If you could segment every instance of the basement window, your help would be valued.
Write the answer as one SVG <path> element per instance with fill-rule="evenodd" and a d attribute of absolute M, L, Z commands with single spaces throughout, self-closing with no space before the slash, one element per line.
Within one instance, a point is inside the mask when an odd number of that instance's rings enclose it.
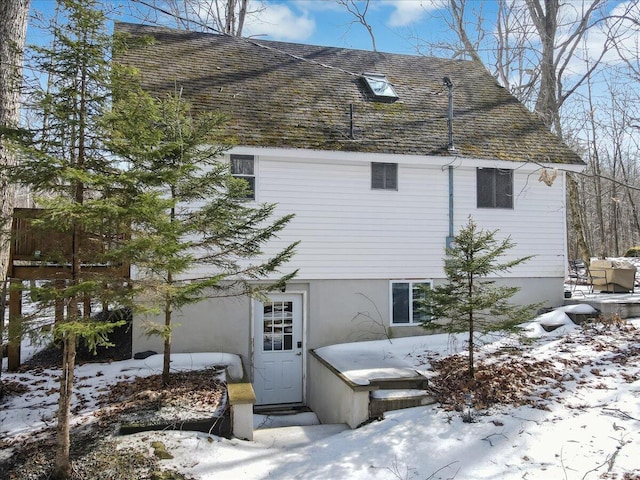
<path fill-rule="evenodd" d="M 370 92 L 374 99 L 384 101 L 388 101 L 393 102 L 399 98 L 392 85 L 385 75 L 374 73 L 363 73 L 362 77 Z"/>
<path fill-rule="evenodd" d="M 432 282 L 428 280 L 422 280 L 418 281 L 390 281 L 390 288 L 391 299 L 390 306 L 391 326 L 402 325 L 418 325 L 431 320 L 431 315 L 429 311 L 425 310 L 424 303 L 426 296 L 426 291 L 432 289 Z"/>

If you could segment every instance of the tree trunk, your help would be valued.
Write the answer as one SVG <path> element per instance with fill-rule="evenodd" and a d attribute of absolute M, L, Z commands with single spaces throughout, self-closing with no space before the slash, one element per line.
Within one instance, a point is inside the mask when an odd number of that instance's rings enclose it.
<path fill-rule="evenodd" d="M 74 373 L 76 350 L 76 337 L 74 333 L 70 331 L 64 335 L 63 342 L 63 366 L 60 381 L 60 387 L 58 408 L 57 429 L 57 440 L 55 464 L 55 468 L 53 474 L 53 478 L 61 480 L 71 478 L 70 443 L 70 409 L 73 392 Z M 73 306 L 69 310 L 74 311 Z M 76 300 L 71 299 L 73 303 Z"/>
<path fill-rule="evenodd" d="M 594 175 L 593 182 L 593 186 L 595 194 L 595 206 L 597 222 L 599 229 L 599 248 L 596 250 L 600 257 L 604 257 L 606 253 L 606 230 L 604 216 L 604 211 L 602 203 L 602 193 L 601 164 L 598 147 L 597 134 L 597 127 L 595 115 L 595 107 L 593 103 L 592 90 L 592 86 L 589 78 L 588 83 L 589 121 L 590 133 L 591 137 L 590 139 L 592 154 L 592 170 Z"/>
<path fill-rule="evenodd" d="M 168 301 L 165 307 L 165 324 L 166 330 L 164 333 L 164 346 L 163 361 L 162 382 L 163 386 L 167 386 L 169 383 L 171 348 L 171 305 Z"/>
<path fill-rule="evenodd" d="M 164 343 L 163 369 L 162 376 L 162 382 L 163 386 L 167 386 L 169 383 L 170 368 L 171 348 L 172 334 L 171 327 L 173 306 L 173 302 L 171 289 L 173 285 L 173 275 L 171 269 L 166 272 L 167 278 L 167 285 L 170 287 L 165 300 L 165 320 Z M 169 214 L 171 224 L 177 221 L 175 206 L 171 206 Z M 171 185 L 170 190 L 171 199 L 176 200 L 177 196 L 177 190 L 175 185 Z"/>
<path fill-rule="evenodd" d="M 617 256 L 619 253 L 619 228 L 620 218 L 619 209 L 618 186 L 617 182 L 613 182 L 610 195 L 611 199 L 610 204 L 611 232 L 613 247 L 612 245 L 613 252 L 609 253 L 613 256 Z M 619 147 L 615 147 L 613 154 L 613 159 L 612 178 L 617 179 L 618 177 L 618 164 L 621 160 L 619 158 Z"/>
<path fill-rule="evenodd" d="M 19 113 L 22 78 L 22 64 L 30 0 L 1 0 L 0 5 L 0 127 L 16 127 L 19 122 Z M 10 225 L 11 217 L 15 203 L 16 191 L 14 187 L 8 184 L 7 179 L 0 168 L 0 281 L 4 281 L 7 271 L 9 251 L 7 237 L 3 234 Z M 0 166 L 16 164 L 16 156 L 8 149 L 0 133 Z"/>
<path fill-rule="evenodd" d="M 468 342 L 468 373 L 470 378 L 473 379 L 475 375 L 474 356 L 474 327 L 475 329 L 474 321 L 473 308 L 469 308 L 468 319 L 469 337 Z M 467 300 L 469 303 L 469 305 L 473 305 L 473 291 L 474 277 L 469 275 L 468 281 Z"/>
<path fill-rule="evenodd" d="M 630 236 L 628 240 L 628 245 L 631 246 L 635 245 L 634 241 L 635 235 L 640 233 L 640 219 L 638 215 L 638 211 L 631 188 L 629 188 L 630 182 L 632 182 L 631 176 L 628 174 L 627 169 L 622 162 L 621 164 L 621 168 L 625 185 L 625 191 L 630 210 L 631 219 L 630 232 Z"/>
<path fill-rule="evenodd" d="M 466 0 L 449 0 L 449 7 L 451 11 L 455 25 L 456 32 L 464 48 L 465 53 L 470 57 L 472 61 L 484 66 L 484 62 L 478 53 L 477 49 L 468 35 L 465 23 L 464 11 L 466 7 Z"/>
<path fill-rule="evenodd" d="M 568 198 L 571 226 L 577 237 L 576 239 L 578 251 L 582 259 L 586 265 L 590 265 L 590 253 L 584 237 L 582 227 L 580 206 L 578 203 L 578 189 L 577 184 L 571 173 L 566 173 Z"/>
<path fill-rule="evenodd" d="M 541 78 L 538 96 L 535 106 L 535 111 L 546 126 L 557 133 L 561 139 L 563 135 L 560 120 L 560 108 L 562 102 L 560 96 L 561 85 L 558 84 L 558 75 L 555 57 L 555 43 L 557 39 L 559 0 L 525 0 L 531 17 L 542 43 L 542 57 L 540 63 L 540 74 Z M 571 225 L 577 237 L 577 246 L 583 260 L 589 265 L 591 254 L 585 239 L 585 230 L 582 220 L 579 197 L 579 190 L 576 182 L 569 173 L 566 174 L 567 180 L 568 199 L 571 215 Z"/>
<path fill-rule="evenodd" d="M 528 7 L 542 43 L 542 56 L 540 64 L 540 86 L 534 110 L 540 117 L 543 123 L 560 134 L 559 111 L 559 102 L 557 96 L 557 75 L 554 55 L 555 51 L 555 43 L 557 32 L 557 18 L 559 6 L 558 0 L 544 0 L 544 9 L 539 0 L 527 0 Z"/>

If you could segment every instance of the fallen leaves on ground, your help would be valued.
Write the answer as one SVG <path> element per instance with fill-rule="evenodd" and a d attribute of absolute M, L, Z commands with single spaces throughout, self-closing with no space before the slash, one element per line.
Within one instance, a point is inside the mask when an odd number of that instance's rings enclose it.
<path fill-rule="evenodd" d="M 637 367 L 640 359 L 640 331 L 629 324 L 614 325 L 588 324 L 575 336 L 560 340 L 557 349 L 564 354 L 562 358 L 553 361 L 533 358 L 526 354 L 498 351 L 482 355 L 475 363 L 474 376 L 469 375 L 468 355 L 454 355 L 430 361 L 435 375 L 430 380 L 430 388 L 445 409 L 461 411 L 471 405 L 478 411 L 497 404 L 505 404 L 517 406 L 526 405 L 548 410 L 550 402 L 557 400 L 557 394 L 565 390 L 564 382 L 581 382 L 580 375 L 584 368 L 597 378 L 618 375 L 626 382 L 632 382 L 638 379 L 640 372 Z M 599 367 L 604 360 L 621 365 L 618 371 L 605 373 Z M 592 388 L 607 388 L 606 384 L 592 384 Z M 628 370 L 624 367 L 633 363 L 636 368 Z"/>

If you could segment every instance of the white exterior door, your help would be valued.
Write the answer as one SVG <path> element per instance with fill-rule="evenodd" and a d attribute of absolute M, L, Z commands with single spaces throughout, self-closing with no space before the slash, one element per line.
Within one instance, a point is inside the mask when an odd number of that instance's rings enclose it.
<path fill-rule="evenodd" d="M 254 367 L 253 371 L 254 385 L 258 405 L 265 405 L 291 403 L 301 403 L 303 399 L 303 374 L 302 295 L 296 294 L 274 294 L 269 296 L 269 301 L 261 302 L 256 300 L 254 306 Z"/>

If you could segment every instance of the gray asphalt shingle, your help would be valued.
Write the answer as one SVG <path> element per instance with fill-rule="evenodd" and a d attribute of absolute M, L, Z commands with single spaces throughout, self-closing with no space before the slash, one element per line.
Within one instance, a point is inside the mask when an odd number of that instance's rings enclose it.
<path fill-rule="evenodd" d="M 250 146 L 422 155 L 448 155 L 447 91 L 443 86 L 443 77 L 448 76 L 454 84 L 454 144 L 459 155 L 484 159 L 582 164 L 582 160 L 506 90 L 481 66 L 468 61 L 246 39 L 117 22 L 116 31 L 135 36 L 151 36 L 154 40 L 152 44 L 135 46 L 115 59 L 140 69 L 144 88 L 158 95 L 173 92 L 180 87 L 196 109 L 222 112 L 230 119 L 226 128 L 238 144 Z M 383 73 L 393 85 L 399 97 L 394 103 L 373 101 L 361 77 L 362 72 Z"/>

